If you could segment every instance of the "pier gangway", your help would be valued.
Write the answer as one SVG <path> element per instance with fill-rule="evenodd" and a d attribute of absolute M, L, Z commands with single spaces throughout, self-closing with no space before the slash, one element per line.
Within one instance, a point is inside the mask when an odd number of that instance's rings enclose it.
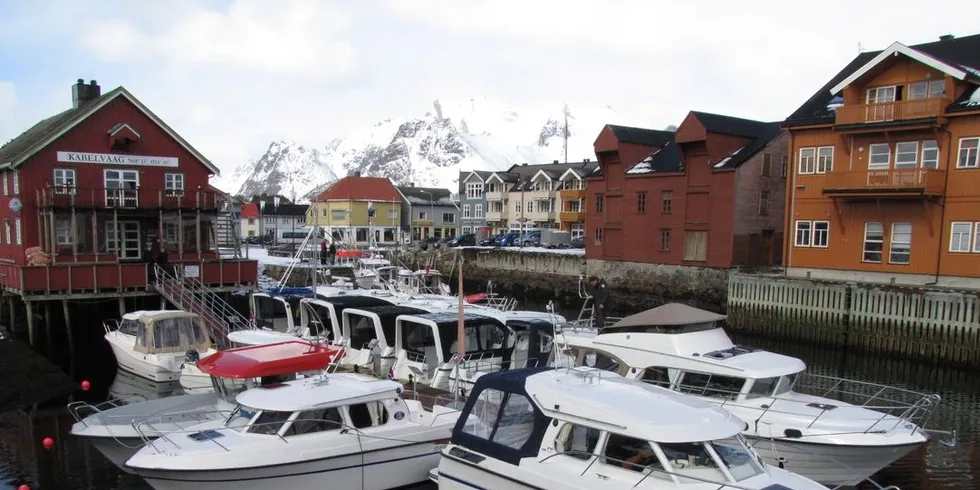
<path fill-rule="evenodd" d="M 253 324 L 220 296 L 194 277 L 187 277 L 176 270 L 168 271 L 158 265 L 154 265 L 156 280 L 154 284 L 155 289 L 166 299 L 182 310 L 195 313 L 201 316 L 218 348 L 223 349 L 227 347 L 227 335 L 232 331 L 254 328 Z"/>

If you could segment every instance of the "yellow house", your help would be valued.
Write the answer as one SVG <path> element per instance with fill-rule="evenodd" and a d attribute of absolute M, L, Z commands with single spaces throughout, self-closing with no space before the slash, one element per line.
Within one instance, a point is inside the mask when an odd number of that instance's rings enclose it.
<path fill-rule="evenodd" d="M 307 221 L 308 225 L 322 228 L 337 241 L 349 245 L 397 244 L 400 228 L 402 197 L 389 179 L 354 175 L 343 178 L 332 184 L 317 196 L 311 204 Z"/>

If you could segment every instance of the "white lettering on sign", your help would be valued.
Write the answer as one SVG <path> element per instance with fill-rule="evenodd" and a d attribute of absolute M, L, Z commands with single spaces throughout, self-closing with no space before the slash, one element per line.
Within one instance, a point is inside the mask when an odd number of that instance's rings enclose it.
<path fill-rule="evenodd" d="M 71 152 L 59 151 L 57 155 L 58 162 L 67 163 L 85 163 L 140 166 L 178 167 L 178 158 L 172 157 L 143 156 L 112 154 L 90 153 Z"/>
<path fill-rule="evenodd" d="M 184 268 L 184 278 L 200 278 L 200 271 L 199 266 L 193 265 L 186 265 Z"/>

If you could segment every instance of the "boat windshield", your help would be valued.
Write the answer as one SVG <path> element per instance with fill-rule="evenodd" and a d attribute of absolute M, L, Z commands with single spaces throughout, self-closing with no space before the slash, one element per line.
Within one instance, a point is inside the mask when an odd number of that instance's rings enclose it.
<path fill-rule="evenodd" d="M 676 474 L 682 482 L 688 481 L 683 476 L 692 476 L 689 482 L 693 483 L 699 481 L 707 480 L 714 481 L 724 481 L 729 480 L 719 463 L 723 465 L 736 481 L 741 481 L 755 476 L 763 472 L 763 468 L 744 444 L 738 437 L 706 442 L 659 443 L 669 465 L 670 471 Z"/>
<path fill-rule="evenodd" d="M 129 319 L 124 319 L 120 322 L 118 330 L 120 333 L 133 336 L 137 336 L 139 329 L 143 324 L 137 320 Z"/>
<path fill-rule="evenodd" d="M 790 392 L 793 388 L 797 380 L 803 371 L 799 372 L 775 377 L 755 379 L 747 396 L 749 398 L 772 397 L 779 396 Z"/>
<path fill-rule="evenodd" d="M 764 467 L 750 451 L 741 436 L 738 436 L 730 438 L 712 441 L 705 444 L 712 448 L 721 460 L 736 481 L 742 481 L 760 474 L 764 472 Z"/>
<path fill-rule="evenodd" d="M 225 426 L 231 428 L 244 428 L 259 410 L 248 407 L 242 405 L 238 405 L 225 421 Z"/>
<path fill-rule="evenodd" d="M 222 378 L 211 375 L 212 385 L 215 393 L 223 400 L 230 403 L 235 403 L 237 395 L 244 391 L 247 387 L 247 383 L 245 380 L 237 379 Z"/>

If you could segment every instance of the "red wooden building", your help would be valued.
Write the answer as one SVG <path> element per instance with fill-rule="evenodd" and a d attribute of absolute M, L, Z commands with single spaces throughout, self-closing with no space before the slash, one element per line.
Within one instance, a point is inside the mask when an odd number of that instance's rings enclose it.
<path fill-rule="evenodd" d="M 770 265 L 779 263 L 783 230 L 783 198 L 785 190 L 786 140 L 777 124 L 692 111 L 674 132 L 606 125 L 594 143 L 599 166 L 587 177 L 586 257 L 590 259 L 728 268 L 737 265 Z"/>
<path fill-rule="evenodd" d="M 72 107 L 33 126 L 0 148 L 0 173 L 3 189 L 0 198 L 0 284 L 7 293 L 30 300 L 156 295 L 147 288 L 147 249 L 164 246 L 170 265 L 182 266 L 185 276 L 195 277 L 214 291 L 227 291 L 257 284 L 257 262 L 237 258 L 220 258 L 217 252 L 219 220 L 228 218 L 228 197 L 208 184 L 209 177 L 219 172 L 215 166 L 121 86 L 103 95 L 96 82 L 78 81 L 72 88 Z"/>

